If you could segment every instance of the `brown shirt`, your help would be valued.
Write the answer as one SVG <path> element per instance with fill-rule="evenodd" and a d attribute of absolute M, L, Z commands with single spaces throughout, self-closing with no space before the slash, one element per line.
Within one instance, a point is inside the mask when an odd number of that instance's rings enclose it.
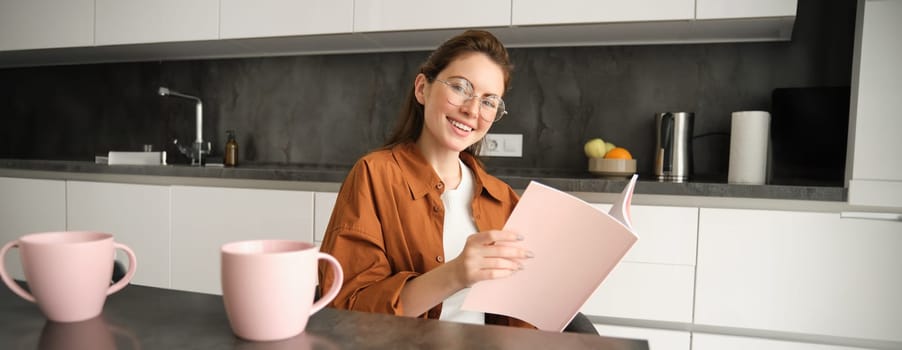
<path fill-rule="evenodd" d="M 441 197 L 445 185 L 414 144 L 408 143 L 373 152 L 361 158 L 350 171 L 339 192 L 322 245 L 321 250 L 334 256 L 341 264 L 344 274 L 343 286 L 331 305 L 336 308 L 401 315 L 404 306 L 400 301 L 400 292 L 408 281 L 443 264 L 445 260 L 442 237 L 444 217 L 444 209 Z M 518 201 L 518 196 L 507 184 L 488 174 L 471 154 L 461 153 L 461 160 L 473 170 L 475 195 L 472 204 L 473 219 L 479 230 L 501 229 Z M 528 323 L 507 317 L 486 314 L 486 323 L 531 327 Z M 334 279 L 325 264 L 321 264 L 319 274 L 322 290 L 328 290 Z M 441 313 L 441 304 L 428 311 L 425 317 L 438 319 Z"/>

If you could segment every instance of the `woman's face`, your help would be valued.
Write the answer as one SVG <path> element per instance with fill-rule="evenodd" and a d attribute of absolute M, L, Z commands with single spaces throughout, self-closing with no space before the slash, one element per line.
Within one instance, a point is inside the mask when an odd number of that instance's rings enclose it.
<path fill-rule="evenodd" d="M 424 105 L 424 128 L 418 143 L 436 152 L 447 151 L 461 152 L 483 138 L 493 123 L 494 116 L 487 112 L 492 102 L 500 99 L 504 90 L 504 75 L 501 67 L 483 53 L 470 53 L 461 56 L 453 61 L 430 83 L 422 73 L 418 75 L 415 82 L 416 101 Z M 457 105 L 461 97 L 468 94 L 475 96 Z M 480 117 L 481 110 L 484 115 Z"/>

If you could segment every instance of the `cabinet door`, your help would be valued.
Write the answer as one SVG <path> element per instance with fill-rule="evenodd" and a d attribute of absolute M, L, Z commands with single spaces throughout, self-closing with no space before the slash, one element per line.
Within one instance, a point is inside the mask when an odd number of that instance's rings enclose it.
<path fill-rule="evenodd" d="M 94 45 L 94 0 L 69 0 L 65 1 L 49 0 L 5 0 L 0 3 L 0 51 L 89 46 Z"/>
<path fill-rule="evenodd" d="M 758 350 L 762 349 L 775 350 L 856 350 L 854 349 L 864 350 L 864 348 L 796 342 L 759 338 L 722 335 L 701 333 L 692 333 L 692 350 L 721 350 L 725 349 L 736 350 Z"/>
<path fill-rule="evenodd" d="M 694 266 L 621 262 L 611 272 L 580 309 L 585 315 L 664 321 L 688 323 L 692 322 Z"/>
<path fill-rule="evenodd" d="M 545 0 L 512 0 L 512 25 L 540 25 L 586 23 L 630 22 L 651 21 L 680 20 L 691 20 L 694 16 L 694 0 L 635 0 L 631 1 L 611 0 L 559 0 L 551 4 Z"/>
<path fill-rule="evenodd" d="M 315 195 L 315 215 L 314 220 L 315 224 L 314 241 L 318 244 L 322 242 L 329 221 L 337 198 L 337 193 L 331 192 L 317 192 Z"/>
<path fill-rule="evenodd" d="M 260 239 L 287 239 L 313 242 L 313 192 L 299 191 L 267 190 L 207 187 L 173 186 L 171 191 L 172 225 L 172 287 L 176 289 L 217 294 L 221 294 L 220 273 L 220 249 L 223 244 L 234 241 Z"/>
<path fill-rule="evenodd" d="M 66 182 L 57 180 L 47 180 L 0 177 L 0 244 L 5 244 L 29 233 L 57 231 L 64 231 L 66 227 Z M 18 249 L 11 249 L 3 260 L 7 270 L 15 279 L 23 279 L 24 275 L 22 271 Z"/>
<path fill-rule="evenodd" d="M 902 341 L 899 325 L 902 324 L 902 255 L 898 252 L 902 244 L 902 222 L 849 219 L 842 219 L 837 213 L 826 213 L 702 208 L 700 214 L 695 309 L 696 324 L 892 341 Z"/>
<path fill-rule="evenodd" d="M 853 67 L 853 84 L 852 108 L 854 117 L 851 132 L 854 147 L 848 149 L 852 155 L 852 179 L 849 184 L 849 204 L 860 205 L 902 208 L 902 158 L 898 153 L 902 146 L 902 137 L 898 134 L 902 127 L 902 118 L 898 118 L 898 100 L 902 93 L 902 67 L 899 63 L 899 58 L 902 54 L 902 41 L 898 38 L 902 30 L 902 1 L 865 1 L 863 12 L 859 17 L 859 29 L 856 40 L 856 55 Z"/>
<path fill-rule="evenodd" d="M 134 252 L 138 261 L 136 273 L 131 283 L 164 288 L 169 288 L 170 262 L 169 258 L 170 242 L 170 229 L 169 186 L 68 181 L 66 194 L 68 230 L 76 230 L 99 231 L 113 234 L 116 241 L 130 247 Z M 117 259 L 127 265 L 127 256 L 121 252 L 117 252 Z"/>
<path fill-rule="evenodd" d="M 353 29 L 353 0 L 267 0 L 257 1 L 233 0 L 222 0 L 220 16 L 221 23 L 220 38 L 240 38 L 305 35 L 344 33 L 350 33 Z"/>
<path fill-rule="evenodd" d="M 696 253 L 698 208 L 632 205 L 631 210 L 632 225 L 639 239 L 584 305 L 581 311 L 589 315 L 692 323 L 692 315 Z M 605 212 L 610 210 L 610 204 L 592 204 Z"/>
<path fill-rule="evenodd" d="M 595 328 L 599 331 L 599 335 L 619 338 L 636 339 L 643 339 L 648 341 L 648 348 L 656 350 L 690 350 L 690 333 L 686 331 L 667 330 L 607 325 L 603 324 L 595 324 Z"/>
<path fill-rule="evenodd" d="M 107 45 L 147 43 L 219 39 L 219 0 L 159 0 L 150 2 L 138 0 L 96 0 L 96 45 Z"/>
<path fill-rule="evenodd" d="M 698 222 L 698 208 L 635 205 L 631 206 L 631 215 L 632 225 L 639 239 L 624 257 L 624 261 L 647 263 L 656 263 L 691 266 L 695 266 Z M 611 204 L 592 204 L 596 207 L 606 212 L 610 210 Z"/>
<path fill-rule="evenodd" d="M 696 0 L 696 19 L 715 19 L 738 18 L 783 17 L 795 17 L 797 9 L 797 0 Z"/>
<path fill-rule="evenodd" d="M 354 6 L 354 32 L 363 32 L 394 31 L 433 29 L 510 26 L 511 0 L 462 0 L 458 1 L 418 0 L 356 0 Z"/>

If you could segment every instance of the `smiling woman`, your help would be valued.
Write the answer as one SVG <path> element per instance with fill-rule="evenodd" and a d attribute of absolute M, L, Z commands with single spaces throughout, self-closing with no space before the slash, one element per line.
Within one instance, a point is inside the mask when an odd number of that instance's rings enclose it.
<path fill-rule="evenodd" d="M 322 245 L 322 251 L 336 256 L 345 272 L 343 287 L 332 305 L 337 308 L 483 324 L 500 324 L 527 327 L 532 326 L 517 319 L 462 310 L 460 306 L 471 285 L 480 281 L 508 277 L 523 268 L 522 260 L 530 258 L 532 253 L 521 248 L 491 244 L 522 239 L 518 233 L 500 230 L 519 199 L 516 193 L 505 183 L 487 173 L 477 158 L 482 140 L 492 125 L 507 113 L 502 97 L 510 79 L 511 66 L 506 49 L 490 32 L 470 30 L 450 39 L 431 54 L 414 78 L 396 130 L 383 147 L 358 160 L 342 185 Z M 320 270 L 321 288 L 329 288 L 335 281 L 324 270 Z"/>

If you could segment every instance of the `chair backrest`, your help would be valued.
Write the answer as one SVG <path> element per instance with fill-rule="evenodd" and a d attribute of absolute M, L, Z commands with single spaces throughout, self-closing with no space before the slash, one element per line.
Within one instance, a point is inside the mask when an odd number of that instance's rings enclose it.
<path fill-rule="evenodd" d="M 564 332 L 578 333 L 585 334 L 591 334 L 600 335 L 589 318 L 580 312 L 579 312 L 568 325 L 563 331 Z"/>
<path fill-rule="evenodd" d="M 118 261 L 119 260 L 114 260 L 112 275 L 111 280 L 111 284 L 113 284 L 117 282 L 122 279 L 125 275 L 127 271 L 122 262 Z"/>

